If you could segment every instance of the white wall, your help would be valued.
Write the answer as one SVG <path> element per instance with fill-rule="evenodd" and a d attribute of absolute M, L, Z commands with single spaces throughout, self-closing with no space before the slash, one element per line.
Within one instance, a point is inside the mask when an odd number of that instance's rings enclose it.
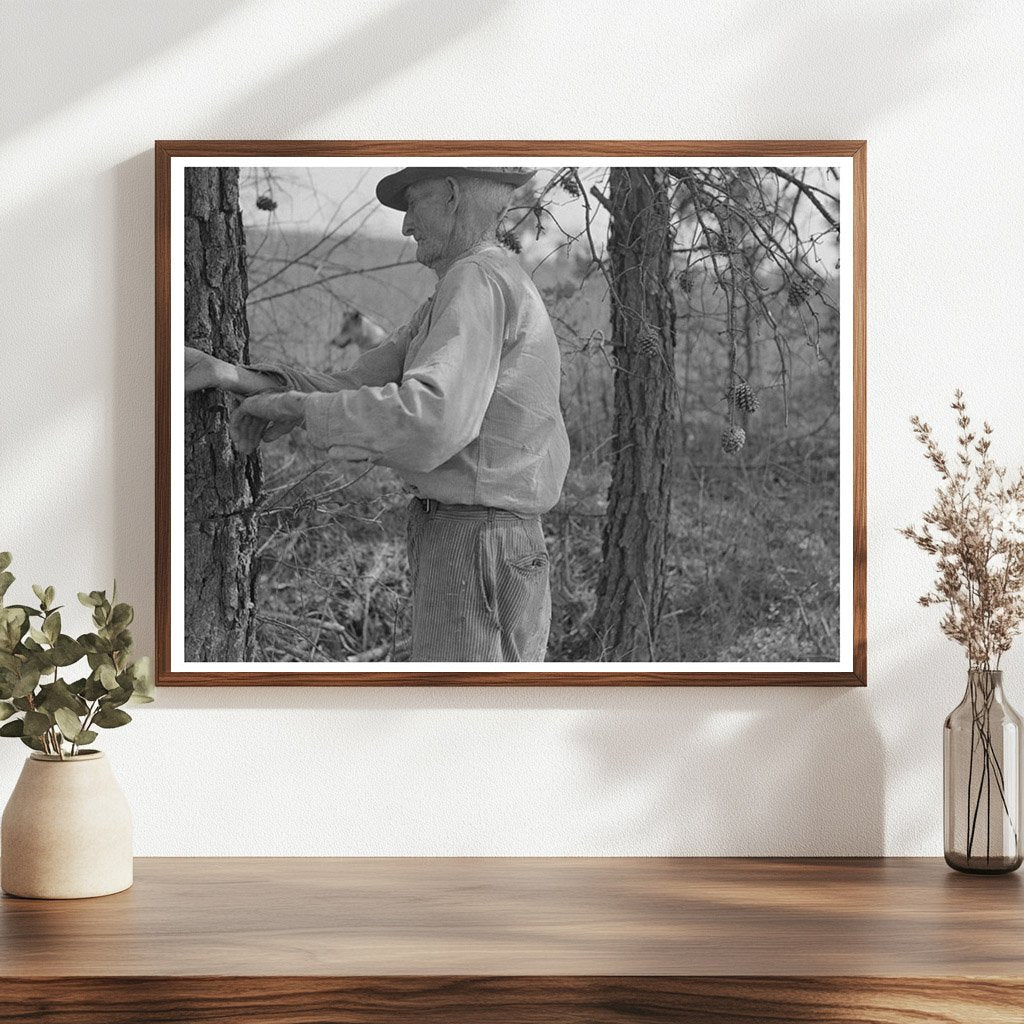
<path fill-rule="evenodd" d="M 941 722 L 962 693 L 963 658 L 914 599 L 931 577 L 927 560 L 894 532 L 928 504 L 935 483 L 908 430 L 913 411 L 948 427 L 947 402 L 957 384 L 996 428 L 997 457 L 1024 462 L 1022 408 L 1024 221 L 1019 193 L 1024 162 L 1024 15 L 1014 3 L 894 3 L 566 0 L 299 0 L 39 3 L 0 2 L 0 278 L 4 293 L 0 323 L 0 547 L 13 550 L 18 584 L 52 581 L 65 596 L 116 579 L 140 612 L 136 633 L 142 651 L 153 644 L 152 140 L 160 138 L 865 138 L 869 140 L 869 685 L 867 689 L 165 689 L 130 727 L 103 737 L 136 816 L 138 854 L 565 854 L 941 854 Z M 6 801 L 26 751 L 11 740 L 0 744 L 0 804 Z M 1024 711 L 1024 641 L 1006 662 L 1010 695 Z"/>

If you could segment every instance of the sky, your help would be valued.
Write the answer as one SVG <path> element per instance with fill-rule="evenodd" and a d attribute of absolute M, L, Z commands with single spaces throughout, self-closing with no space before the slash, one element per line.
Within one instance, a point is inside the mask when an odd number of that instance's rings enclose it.
<path fill-rule="evenodd" d="M 377 181 L 394 168 L 376 167 L 292 167 L 258 168 L 241 169 L 241 204 L 246 225 L 318 233 L 340 228 L 343 235 L 357 229 L 373 235 L 400 238 L 403 214 L 385 207 L 376 200 L 374 191 Z M 581 231 L 585 223 L 581 204 L 558 189 L 551 197 L 553 211 L 564 228 L 571 233 Z M 525 252 L 534 260 L 545 256 L 564 242 L 564 237 L 550 226 L 544 237 L 537 239 L 534 232 L 535 221 L 530 221 L 530 229 L 520 229 Z M 278 205 L 273 211 L 262 211 L 255 206 L 258 196 L 270 196 Z M 607 229 L 607 218 L 601 213 L 594 221 L 595 238 L 603 238 Z M 555 172 L 542 167 L 533 181 L 546 185 Z M 583 172 L 596 180 L 602 171 L 594 167 Z"/>
<path fill-rule="evenodd" d="M 397 166 L 308 166 L 246 167 L 241 168 L 241 204 L 246 226 L 326 234 L 335 230 L 338 238 L 355 231 L 400 239 L 403 213 L 382 206 L 374 196 L 375 183 Z M 518 232 L 528 262 L 537 263 L 565 245 L 565 231 L 572 236 L 583 232 L 585 225 L 584 205 L 557 187 L 545 198 L 562 231 L 552 224 L 538 237 L 535 219 L 529 216 Z M 608 229 L 607 215 L 594 200 L 590 201 L 596 212 L 591 229 L 599 252 Z M 608 167 L 580 167 L 579 172 L 586 186 L 601 183 Z M 807 181 L 835 190 L 836 182 L 825 180 L 825 168 L 809 168 Z M 540 167 L 532 184 L 544 187 L 560 170 L 556 167 Z M 260 210 L 255 204 L 260 196 L 272 198 L 277 205 L 273 211 Z M 808 219 L 817 215 L 806 201 L 798 219 L 803 219 L 802 230 L 809 226 Z M 825 239 L 823 258 L 827 265 L 835 261 L 831 239 Z M 590 252 L 585 237 L 575 244 L 581 252 Z M 513 211 L 512 220 L 523 216 Z"/>

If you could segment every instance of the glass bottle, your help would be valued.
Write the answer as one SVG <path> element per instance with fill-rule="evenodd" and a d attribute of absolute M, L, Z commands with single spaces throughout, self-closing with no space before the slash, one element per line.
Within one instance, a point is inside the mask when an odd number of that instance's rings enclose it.
<path fill-rule="evenodd" d="M 956 870 L 975 873 L 1003 873 L 1016 870 L 1022 864 L 1021 827 L 1022 795 L 1020 783 L 1021 767 L 1021 718 L 1004 699 L 1001 670 L 971 669 L 968 674 L 968 684 L 963 700 L 944 722 L 944 847 L 946 863 Z"/>

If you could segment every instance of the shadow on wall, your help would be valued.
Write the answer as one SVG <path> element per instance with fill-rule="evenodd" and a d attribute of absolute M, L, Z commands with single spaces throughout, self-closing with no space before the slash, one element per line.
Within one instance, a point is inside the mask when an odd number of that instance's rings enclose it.
<path fill-rule="evenodd" d="M 559 805 L 558 827 L 567 830 L 558 853 L 584 851 L 589 855 L 879 856 L 885 849 L 886 775 L 882 738 L 870 715 L 874 694 L 862 689 L 794 687 L 576 688 L 219 688 L 164 688 L 147 713 L 158 716 L 175 708 L 255 711 L 300 709 L 324 719 L 338 715 L 337 735 L 345 734 L 347 717 L 371 711 L 382 733 L 410 728 L 408 713 L 422 712 L 423 729 L 433 729 L 431 712 L 450 711 L 457 716 L 449 727 L 458 730 L 458 713 L 483 710 L 551 714 L 537 722 L 548 734 L 554 771 L 548 766 L 548 794 L 525 798 L 535 814 Z M 513 731 L 501 756 L 512 766 L 520 765 L 522 751 Z M 501 849 L 516 849 L 514 829 L 496 842 Z M 406 771 L 400 759 L 389 770 Z"/>
<path fill-rule="evenodd" d="M 6 137 L 75 103 L 82 97 L 180 44 L 188 37 L 198 35 L 224 14 L 243 5 L 242 0 L 209 0 L 202 4 L 147 5 L 143 10 L 135 0 L 94 0 L 80 4 L 8 4 L 0 13 L 4 38 L 20 42 L 4 48 L 5 78 L 19 87 L 5 90 L 5 102 L 0 108 L 0 138 Z"/>
<path fill-rule="evenodd" d="M 260 126 L 264 137 L 292 136 L 312 119 L 339 112 L 359 94 L 380 88 L 389 80 L 441 50 L 449 48 L 497 14 L 508 3 L 495 3 L 491 0 L 399 0 L 316 55 L 250 90 L 244 98 L 216 112 L 218 130 L 234 136 L 231 125 L 251 123 L 253 110 L 260 112 Z"/>
<path fill-rule="evenodd" d="M 864 689 L 745 688 L 663 691 L 656 703 L 649 702 L 643 691 L 622 694 L 615 705 L 585 719 L 573 738 L 593 771 L 594 800 L 604 803 L 600 832 L 588 836 L 585 844 L 610 856 L 637 849 L 677 856 L 836 856 L 879 855 L 884 849 L 885 782 L 882 740 L 872 720 Z"/>
<path fill-rule="evenodd" d="M 21 83 L 0 111 L 0 140 L 69 108 L 83 98 L 176 50 L 183 51 L 222 21 L 227 32 L 231 15 L 265 20 L 270 31 L 275 18 L 287 14 L 286 5 L 270 4 L 264 12 L 238 0 L 212 0 L 205 4 L 148 6 L 143 17 L 132 0 L 93 0 L 88 4 L 3 7 L 3 36 L 17 42 L 5 55 L 9 79 Z M 376 88 L 437 51 L 449 47 L 507 6 L 490 0 L 398 0 L 338 39 L 330 19 L 314 43 L 319 51 L 254 86 L 240 99 L 227 105 L 218 104 L 217 81 L 205 82 L 200 68 L 191 87 L 202 88 L 210 113 L 198 123 L 213 137 L 276 137 L 295 134 L 311 118 L 338 111 L 357 94 Z M 248 64 L 233 75 L 259 80 L 259 54 L 247 54 Z M 176 135 L 172 123 L 152 122 L 163 138 Z M 238 90 L 229 80 L 224 96 Z M 273 54 L 273 40 L 267 40 L 267 54 Z M 116 99 L 124 117 L 123 98 Z M 141 105 L 146 97 L 131 97 Z"/>

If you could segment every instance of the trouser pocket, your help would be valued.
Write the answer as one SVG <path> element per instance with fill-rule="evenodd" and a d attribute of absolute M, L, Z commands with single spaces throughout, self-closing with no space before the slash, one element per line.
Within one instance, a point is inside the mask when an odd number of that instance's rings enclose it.
<path fill-rule="evenodd" d="M 515 662 L 544 660 L 551 618 L 548 558 L 539 521 L 508 518 L 476 519 L 426 515 L 416 508 L 410 511 L 409 552 L 413 594 L 412 661 L 457 662 Z"/>
<path fill-rule="evenodd" d="M 507 661 L 544 661 L 550 625 L 551 612 L 548 556 L 539 520 L 494 522 L 488 530 L 489 540 L 490 600 L 499 631 L 503 659 Z"/>

